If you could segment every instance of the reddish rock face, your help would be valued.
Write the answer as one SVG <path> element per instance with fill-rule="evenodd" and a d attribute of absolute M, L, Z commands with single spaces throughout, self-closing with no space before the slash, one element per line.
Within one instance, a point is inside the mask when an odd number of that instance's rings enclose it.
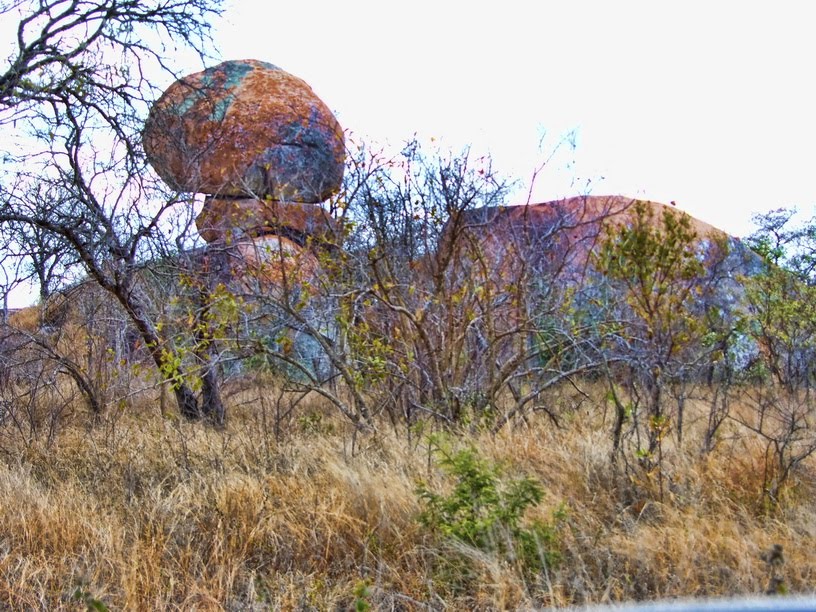
<path fill-rule="evenodd" d="M 554 239 L 555 235 L 566 235 L 572 241 L 597 235 L 603 226 L 611 224 L 623 224 L 631 219 L 637 199 L 620 196 L 579 196 L 543 203 L 519 206 L 489 207 L 467 211 L 457 220 L 448 222 L 445 233 L 452 231 L 456 222 L 461 228 L 483 239 L 506 243 L 513 241 L 514 234 L 521 232 L 534 232 Z M 693 230 L 702 238 L 710 234 L 725 235 L 721 231 L 693 217 L 689 217 Z M 676 210 L 661 203 L 648 202 L 654 213 L 654 222 L 660 222 L 664 210 Z"/>
<path fill-rule="evenodd" d="M 304 81 L 270 64 L 254 60 L 229 61 L 188 76 L 171 85 L 152 107 L 143 134 L 144 147 L 151 164 L 167 183 L 179 190 L 235 197 L 270 197 L 275 200 L 314 203 L 323 201 L 339 189 L 342 178 L 345 149 L 343 132 L 332 113 Z"/>
<path fill-rule="evenodd" d="M 257 236 L 265 234 L 280 234 L 287 235 L 303 243 L 310 237 L 321 243 L 335 243 L 339 234 L 337 224 L 320 206 L 309 204 L 281 203 L 270 200 L 207 198 L 203 208 L 196 221 L 199 233 L 206 242 L 213 242 L 231 237 L 236 239 L 242 234 Z"/>
<path fill-rule="evenodd" d="M 476 238 L 478 247 L 488 264 L 487 271 L 498 280 L 512 278 L 521 261 L 538 270 L 566 276 L 582 274 L 587 268 L 591 254 L 604 236 L 604 228 L 629 222 L 634 214 L 636 199 L 619 196 L 580 196 L 550 202 L 521 206 L 492 207 L 470 210 L 447 222 L 438 250 L 444 260 L 448 252 L 459 269 L 470 269 L 474 266 L 472 253 L 457 250 L 451 253 L 451 237 L 464 234 Z M 692 228 L 701 240 L 711 236 L 725 237 L 724 233 L 701 221 L 690 217 Z M 650 201 L 656 224 L 662 220 L 663 211 L 672 207 Z M 460 239 L 458 244 L 469 244 Z"/>

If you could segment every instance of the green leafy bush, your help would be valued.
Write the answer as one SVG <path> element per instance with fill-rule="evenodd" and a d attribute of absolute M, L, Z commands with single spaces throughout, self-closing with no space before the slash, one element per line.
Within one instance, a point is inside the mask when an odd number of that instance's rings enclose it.
<path fill-rule="evenodd" d="M 417 488 L 417 494 L 425 506 L 419 517 L 420 523 L 442 538 L 449 539 L 497 556 L 503 561 L 513 563 L 527 576 L 533 575 L 557 564 L 560 560 L 558 536 L 558 525 L 566 516 L 564 507 L 560 507 L 549 522 L 540 520 L 523 521 L 527 511 L 541 503 L 545 491 L 536 479 L 525 477 L 508 480 L 503 479 L 501 467 L 481 457 L 472 445 L 455 451 L 446 441 L 433 436 L 431 441 L 438 466 L 455 481 L 449 493 L 436 493 L 423 484 Z"/>

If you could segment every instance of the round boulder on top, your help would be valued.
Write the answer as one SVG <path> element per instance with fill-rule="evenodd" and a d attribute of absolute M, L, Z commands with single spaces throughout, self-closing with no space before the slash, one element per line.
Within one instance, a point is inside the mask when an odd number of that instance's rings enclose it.
<path fill-rule="evenodd" d="M 143 132 L 144 148 L 149 160 L 161 177 L 170 185 L 179 190 L 234 197 L 267 197 L 280 201 L 315 203 L 324 201 L 339 189 L 342 178 L 345 152 L 343 132 L 333 114 L 304 81 L 271 64 L 254 60 L 228 61 L 176 81 L 153 105 Z"/>

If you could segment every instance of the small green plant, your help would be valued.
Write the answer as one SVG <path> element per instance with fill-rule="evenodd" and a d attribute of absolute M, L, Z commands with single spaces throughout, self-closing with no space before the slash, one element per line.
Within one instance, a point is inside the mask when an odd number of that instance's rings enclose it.
<path fill-rule="evenodd" d="M 421 484 L 416 491 L 425 507 L 419 517 L 420 523 L 437 535 L 460 542 L 515 564 L 526 574 L 534 574 L 558 563 L 560 556 L 558 550 L 558 523 L 566 517 L 565 508 L 561 507 L 554 515 L 551 522 L 537 520 L 525 522 L 524 517 L 528 510 L 538 505 L 543 499 L 544 491 L 540 483 L 534 479 L 526 477 L 509 480 L 503 480 L 501 467 L 481 457 L 472 445 L 455 451 L 443 438 L 431 437 L 438 466 L 455 481 L 452 489 L 448 494 L 434 492 Z"/>
<path fill-rule="evenodd" d="M 88 591 L 84 589 L 82 585 L 76 587 L 70 598 L 75 602 L 81 603 L 85 605 L 88 612 L 108 612 L 109 608 L 100 600 L 96 598 Z"/>
<path fill-rule="evenodd" d="M 368 612 L 371 608 L 371 604 L 369 600 L 372 594 L 371 590 L 367 581 L 361 579 L 355 586 L 353 593 L 355 598 L 354 603 L 354 608 L 355 612 Z"/>
<path fill-rule="evenodd" d="M 323 415 L 319 412 L 315 411 L 311 411 L 298 417 L 297 421 L 301 431 L 306 434 L 331 434 L 334 430 L 332 424 L 325 421 Z"/>

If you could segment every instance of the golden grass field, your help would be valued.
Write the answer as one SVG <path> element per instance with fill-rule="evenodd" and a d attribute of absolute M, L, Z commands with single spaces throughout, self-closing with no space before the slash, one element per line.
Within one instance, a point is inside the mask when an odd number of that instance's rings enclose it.
<path fill-rule="evenodd" d="M 65 415 L 53 437 L 26 435 L 5 419 L 0 438 L 0 608 L 20 610 L 86 609 L 173 610 L 472 610 L 496 610 L 679 597 L 764 593 L 774 573 L 790 593 L 811 592 L 816 581 L 814 465 L 807 462 L 792 481 L 778 508 L 761 504 L 762 446 L 734 424 L 726 424 L 715 452 L 703 456 L 693 422 L 681 449 L 667 440 L 662 501 L 654 475 L 610 464 L 610 422 L 603 420 L 602 400 L 571 405 L 564 394 L 560 429 L 543 416 L 500 432 L 459 434 L 452 444 L 473 443 L 481 456 L 502 465 L 507 479 L 522 474 L 539 479 L 546 496 L 525 518 L 549 520 L 556 508 L 566 508 L 566 518 L 556 527 L 561 562 L 531 580 L 500 557 L 435 538 L 416 520 L 422 507 L 415 490 L 420 481 L 443 492 L 450 483 L 429 455 L 428 438 L 381 422 L 378 432 L 357 434 L 314 399 L 299 403 L 296 416 L 276 432 L 268 405 L 259 401 L 234 402 L 225 430 L 163 416 L 155 399 L 144 398 L 94 419 L 81 411 Z M 440 580 L 439 563 L 453 556 L 466 559 L 471 572 L 467 589 L 456 589 Z M 774 544 L 783 546 L 784 563 L 771 568 L 760 556 Z"/>

